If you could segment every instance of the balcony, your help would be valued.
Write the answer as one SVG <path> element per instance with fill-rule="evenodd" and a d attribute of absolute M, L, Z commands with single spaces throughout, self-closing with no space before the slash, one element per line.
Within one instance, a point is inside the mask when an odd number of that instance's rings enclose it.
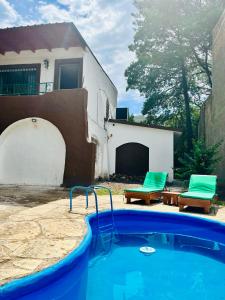
<path fill-rule="evenodd" d="M 5 84 L 1 85 L 0 83 L 0 96 L 11 96 L 30 95 L 42 95 L 49 92 L 52 92 L 53 90 L 54 85 L 53 82 L 46 82 L 38 84 L 36 83 L 30 84 L 24 83 L 26 84 Z"/>

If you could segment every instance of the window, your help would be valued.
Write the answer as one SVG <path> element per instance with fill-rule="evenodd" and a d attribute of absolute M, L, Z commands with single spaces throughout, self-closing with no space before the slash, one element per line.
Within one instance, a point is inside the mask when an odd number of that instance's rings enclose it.
<path fill-rule="evenodd" d="M 59 78 L 60 76 L 59 83 L 59 89 L 69 89 L 78 88 L 79 84 L 79 66 L 76 64 L 67 64 L 63 65 L 60 65 L 60 69 Z"/>
<path fill-rule="evenodd" d="M 63 59 L 61 60 L 56 60 L 55 65 L 55 81 L 54 86 L 55 84 L 55 89 L 70 89 L 81 88 L 82 86 L 82 59 Z"/>
<path fill-rule="evenodd" d="M 0 95 L 33 95 L 38 93 L 39 91 L 40 69 L 40 65 L 10 65 L 6 66 L 0 66 Z"/>
<path fill-rule="evenodd" d="M 108 121 L 109 117 L 110 108 L 108 99 L 107 98 L 106 105 L 106 118 Z"/>

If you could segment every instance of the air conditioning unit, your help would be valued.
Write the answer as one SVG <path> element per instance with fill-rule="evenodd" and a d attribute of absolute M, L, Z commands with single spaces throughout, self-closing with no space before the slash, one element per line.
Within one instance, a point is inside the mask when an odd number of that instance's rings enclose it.
<path fill-rule="evenodd" d="M 117 108 L 116 111 L 116 119 L 119 120 L 126 120 L 127 122 L 129 115 L 129 109 L 127 108 Z"/>

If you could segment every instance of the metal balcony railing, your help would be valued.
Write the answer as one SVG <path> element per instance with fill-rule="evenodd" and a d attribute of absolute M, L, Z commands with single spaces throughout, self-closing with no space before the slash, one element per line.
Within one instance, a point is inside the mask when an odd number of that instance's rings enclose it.
<path fill-rule="evenodd" d="M 43 82 L 45 83 L 41 83 L 37 84 L 35 83 L 29 84 L 28 83 L 22 84 L 0 84 L 0 96 L 10 96 L 29 95 L 40 95 L 53 91 L 53 82 Z"/>

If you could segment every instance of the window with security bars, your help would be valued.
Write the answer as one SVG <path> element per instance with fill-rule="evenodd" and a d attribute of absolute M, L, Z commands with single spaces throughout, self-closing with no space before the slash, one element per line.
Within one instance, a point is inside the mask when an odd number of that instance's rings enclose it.
<path fill-rule="evenodd" d="M 0 95 L 34 95 L 39 93 L 39 66 L 16 66 L 11 65 L 9 66 L 0 66 Z"/>

